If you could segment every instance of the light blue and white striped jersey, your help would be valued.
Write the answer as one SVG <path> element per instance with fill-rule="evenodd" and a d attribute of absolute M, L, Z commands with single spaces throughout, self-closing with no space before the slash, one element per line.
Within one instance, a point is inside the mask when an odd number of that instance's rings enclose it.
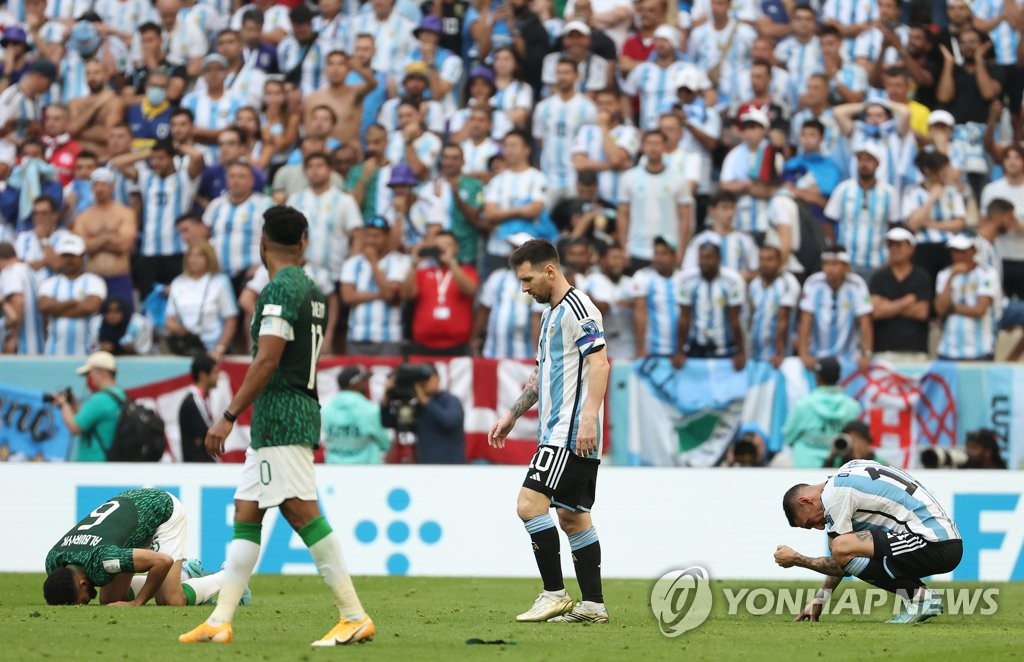
<path fill-rule="evenodd" d="M 458 55 L 444 48 L 437 47 L 433 63 L 425 63 L 429 66 L 433 64 L 441 80 L 452 84 L 451 90 L 442 98 L 436 99 L 442 106 L 446 115 L 452 115 L 460 106 L 458 97 L 462 94 L 462 81 L 464 73 L 464 68 L 462 60 Z M 418 41 L 411 51 L 406 65 L 413 62 L 423 62 L 423 55 Z M 425 92 L 430 95 L 429 89 Z"/>
<path fill-rule="evenodd" d="M 983 359 L 994 354 L 997 325 L 1002 310 L 1001 283 L 994 269 L 979 264 L 969 273 L 952 275 L 952 268 L 946 268 L 939 273 L 936 280 L 936 293 L 941 293 L 951 282 L 951 305 L 977 306 L 983 296 L 991 298 L 991 304 L 983 316 L 976 318 L 950 312 L 943 323 L 942 333 L 937 352 L 941 358 L 962 360 Z"/>
<path fill-rule="evenodd" d="M 576 91 L 581 94 L 597 92 L 608 87 L 610 63 L 602 57 L 595 54 L 590 53 L 577 64 L 577 78 Z M 542 97 L 556 94 L 555 90 L 557 66 L 563 56 L 562 52 L 556 51 L 545 56 L 542 63 L 542 72 L 541 76 L 544 87 L 542 91 Z"/>
<path fill-rule="evenodd" d="M 212 233 L 210 241 L 217 253 L 221 271 L 231 277 L 261 263 L 259 249 L 265 211 L 275 205 L 272 199 L 263 194 L 255 192 L 239 204 L 232 203 L 227 192 L 212 201 L 203 214 L 203 220 Z"/>
<path fill-rule="evenodd" d="M 992 50 L 997 65 L 1017 65 L 1017 55 L 1020 38 L 1020 34 L 1005 18 L 987 34 L 993 45 Z M 990 20 L 1005 12 L 1005 0 L 976 0 L 972 4 L 972 13 L 977 19 Z"/>
<path fill-rule="evenodd" d="M 692 132 L 684 128 L 684 132 L 678 148 L 686 154 L 686 161 L 682 170 L 687 175 L 687 179 L 698 182 L 697 193 L 702 194 L 710 194 L 712 189 L 712 178 L 713 164 L 711 152 L 697 140 Z M 722 123 L 721 114 L 716 109 L 707 107 L 702 97 L 697 97 L 694 102 L 685 106 L 683 110 L 689 123 L 710 137 L 720 139 L 722 131 Z M 696 177 L 691 180 L 690 173 L 696 173 Z M 677 150 L 669 153 L 674 157 Z"/>
<path fill-rule="evenodd" d="M 791 126 L 790 142 L 798 147 L 798 153 L 803 153 L 800 143 L 800 134 L 803 124 L 810 120 L 817 120 L 822 123 L 825 129 L 824 136 L 820 149 L 820 153 L 835 160 L 840 169 L 847 165 L 836 156 L 841 155 L 843 136 L 836 120 L 832 107 L 828 107 L 819 115 L 815 115 L 809 108 L 803 108 L 793 115 L 790 122 Z"/>
<path fill-rule="evenodd" d="M 244 104 L 243 100 L 233 95 L 225 88 L 224 94 L 217 100 L 212 99 L 206 92 L 193 92 L 186 95 L 182 102 L 182 107 L 189 109 L 194 115 L 196 128 L 207 130 L 217 130 L 225 128 L 233 123 L 237 112 Z"/>
<path fill-rule="evenodd" d="M 576 92 L 568 101 L 563 100 L 557 93 L 541 101 L 536 107 L 533 117 L 533 138 L 542 142 L 540 161 L 541 170 L 548 176 L 550 188 L 564 190 L 574 190 L 576 182 L 576 172 L 572 162 L 572 149 L 578 133 L 583 126 L 597 121 L 597 110 L 595 104 L 587 97 Z"/>
<path fill-rule="evenodd" d="M 35 262 L 43 259 L 45 254 L 43 244 L 34 230 L 25 230 L 17 234 L 13 242 L 16 254 L 22 262 L 29 263 Z M 51 246 L 56 246 L 64 235 L 71 234 L 66 230 L 58 227 L 45 241 Z M 48 267 L 44 266 L 34 272 L 37 286 L 53 274 Z"/>
<path fill-rule="evenodd" d="M 679 297 L 682 278 L 682 272 L 678 271 L 669 276 L 664 276 L 651 267 L 645 267 L 633 274 L 630 291 L 635 301 L 633 305 L 644 306 L 647 313 L 647 322 L 645 347 L 648 356 L 673 356 L 678 348 L 678 323 L 680 311 L 680 301 Z"/>
<path fill-rule="evenodd" d="M 499 89 L 491 99 L 491 106 L 495 109 L 507 112 L 517 109 L 524 109 L 532 112 L 533 108 L 533 88 L 528 84 L 519 80 L 514 80 L 503 89 Z"/>
<path fill-rule="evenodd" d="M 178 21 L 190 21 L 203 30 L 208 40 L 214 44 L 217 33 L 228 27 L 228 14 L 222 12 L 212 4 L 200 1 L 189 7 L 182 6 L 178 14 Z"/>
<path fill-rule="evenodd" d="M 784 315 L 791 320 L 800 296 L 800 286 L 796 278 L 787 271 L 783 271 L 770 283 L 766 283 L 761 276 L 756 277 L 750 284 L 748 289 L 750 314 L 749 318 L 750 358 L 754 360 L 769 361 L 776 357 L 776 347 L 780 317 Z M 784 356 L 788 356 L 791 346 L 791 337 L 784 339 Z M 788 328 L 792 330 L 792 323 Z"/>
<path fill-rule="evenodd" d="M 715 278 L 709 281 L 705 279 L 699 271 L 683 273 L 679 296 L 679 305 L 691 309 L 691 320 L 688 338 L 679 340 L 686 345 L 696 344 L 713 347 L 713 354 L 720 356 L 727 356 L 736 351 L 738 339 L 734 337 L 729 324 L 727 312 L 729 308 L 743 308 L 746 296 L 746 283 L 740 274 L 730 269 L 722 267 Z"/>
<path fill-rule="evenodd" d="M 745 194 L 738 197 L 735 215 L 735 229 L 747 232 L 766 232 L 769 226 L 768 211 L 768 200 L 758 199 Z M 750 181 L 757 156 L 757 152 L 751 150 L 746 143 L 742 142 L 727 153 L 723 163 L 720 174 L 720 182 L 745 181 Z M 767 141 L 763 141 L 762 146 L 767 145 Z"/>
<path fill-rule="evenodd" d="M 848 274 L 837 292 L 827 283 L 824 272 L 818 272 L 811 275 L 804 284 L 799 310 L 813 315 L 810 342 L 810 353 L 817 358 L 833 356 L 842 360 L 855 361 L 860 355 L 859 317 L 871 314 L 873 310 L 867 285 L 861 277 L 853 273 Z"/>
<path fill-rule="evenodd" d="M 348 327 L 348 340 L 356 342 L 400 342 L 402 338 L 401 307 L 379 299 L 358 304 L 350 308 Z M 361 253 L 348 258 L 344 263 L 341 274 L 341 283 L 353 285 L 358 292 L 380 292 L 371 265 Z M 392 252 L 380 259 L 377 266 L 384 274 L 387 281 L 399 283 L 403 282 L 411 265 L 409 258 L 404 254 Z"/>
<path fill-rule="evenodd" d="M 648 260 L 653 258 L 653 240 L 659 235 L 678 247 L 681 241 L 679 206 L 694 204 L 689 182 L 667 167 L 658 174 L 650 173 L 645 166 L 637 166 L 624 173 L 620 189 L 620 203 L 629 204 L 629 222 L 625 249 L 631 257 Z"/>
<path fill-rule="evenodd" d="M 710 81 L 703 70 L 690 63 L 677 61 L 664 68 L 653 62 L 649 61 L 640 63 L 630 73 L 623 84 L 623 91 L 631 96 L 639 97 L 640 110 L 639 125 L 642 130 L 651 130 L 658 127 L 658 115 L 678 100 L 676 86 L 682 72 L 688 70 L 696 72 L 702 79 L 702 89 L 711 87 Z"/>
<path fill-rule="evenodd" d="M 763 16 L 761 8 L 761 3 L 756 0 L 731 0 L 730 4 L 729 17 L 732 19 L 746 22 L 753 23 Z M 711 7 L 711 0 L 696 0 L 692 3 L 691 16 L 693 21 L 699 21 L 703 19 L 710 21 L 712 16 Z"/>
<path fill-rule="evenodd" d="M 166 177 L 161 177 L 149 167 L 145 161 L 136 164 L 138 188 L 142 203 L 142 221 L 140 251 L 141 256 L 163 256 L 183 254 L 185 247 L 175 227 L 176 219 L 192 208 L 199 179 L 192 179 L 188 172 L 188 156 L 178 169 Z"/>
<path fill-rule="evenodd" d="M 467 139 L 460 143 L 459 145 L 462 150 L 464 159 L 463 173 L 468 174 L 476 172 L 489 172 L 488 163 L 493 156 L 501 151 L 501 145 L 488 136 L 479 144 L 474 144 L 471 139 Z"/>
<path fill-rule="evenodd" d="M 179 13 L 174 27 L 169 34 L 165 31 L 164 42 L 168 61 L 173 64 L 187 65 L 190 59 L 205 56 L 210 50 L 209 40 L 203 25 L 198 23 L 199 13 L 183 14 Z M 137 32 L 134 42 L 140 44 Z"/>
<path fill-rule="evenodd" d="M 321 14 L 314 15 L 312 23 L 313 31 L 327 53 L 333 50 L 344 50 L 347 39 L 348 22 L 346 13 L 343 9 L 332 18 L 328 20 Z"/>
<path fill-rule="evenodd" d="M 537 304 L 531 296 L 522 291 L 522 285 L 515 272 L 507 268 L 501 268 L 491 273 L 485 282 L 478 299 L 479 305 L 489 310 L 488 324 L 482 354 L 484 358 L 499 359 L 530 359 L 536 356 L 537 339 L 533 335 L 533 320 L 535 315 L 543 311 L 544 306 Z"/>
<path fill-rule="evenodd" d="M 636 348 L 633 314 L 634 294 L 633 278 L 623 274 L 615 281 L 601 271 L 595 271 L 587 276 L 585 289 L 588 295 L 596 302 L 601 302 L 609 305 L 609 312 L 605 320 L 605 333 L 610 359 L 629 360 L 635 358 Z"/>
<path fill-rule="evenodd" d="M 49 356 L 82 356 L 89 353 L 89 317 L 50 316 L 48 319 L 44 353 Z M 62 274 L 47 278 L 39 288 L 38 296 L 51 298 L 58 302 L 76 301 L 81 302 L 90 297 L 98 297 L 101 302 L 108 295 L 105 281 L 97 275 L 85 272 L 73 280 Z"/>
<path fill-rule="evenodd" d="M 582 153 L 592 160 L 607 161 L 608 157 L 604 148 L 604 141 L 600 127 L 595 124 L 587 124 L 581 128 L 577 134 L 575 142 L 571 150 L 572 154 Z M 612 128 L 610 132 L 612 138 L 616 145 L 627 152 L 631 163 L 635 161 L 640 145 L 640 135 L 638 130 L 631 125 L 621 124 Z M 614 204 L 619 203 L 621 181 L 624 171 L 606 170 L 598 173 L 598 197 Z"/>
<path fill-rule="evenodd" d="M 14 262 L 0 271 L 0 303 L 6 302 L 11 296 L 20 295 L 22 299 L 23 309 L 16 352 L 21 355 L 37 355 L 43 353 L 44 333 L 43 319 L 39 312 L 37 304 L 38 288 L 35 272 L 24 262 Z"/>
<path fill-rule="evenodd" d="M 821 21 L 832 19 L 843 25 L 856 25 L 871 22 L 878 19 L 878 7 L 877 0 L 825 0 L 820 15 Z M 855 39 L 845 39 L 842 48 L 841 53 L 844 59 L 852 60 L 855 56 Z"/>
<path fill-rule="evenodd" d="M 779 105 L 786 115 L 791 115 L 795 108 L 791 100 L 793 76 L 783 68 L 778 66 L 772 66 L 771 79 L 769 86 L 771 101 Z M 740 77 L 740 90 L 729 106 L 719 103 L 715 105 L 717 109 L 732 116 L 737 116 L 740 108 L 744 103 L 752 99 L 754 95 L 749 74 Z"/>
<path fill-rule="evenodd" d="M 878 180 L 887 182 L 896 188 L 899 195 L 902 195 L 902 190 L 917 177 L 917 170 L 913 164 L 917 154 L 917 144 L 913 132 L 908 131 L 907 136 L 899 136 L 895 120 L 889 120 L 880 125 L 876 129 L 859 120 L 854 122 L 854 130 L 847 140 L 847 153 L 850 158 L 847 173 L 857 173 L 856 155 L 859 148 L 866 144 L 874 144 L 882 151 L 883 159 L 875 173 Z M 878 135 L 868 135 L 869 131 Z"/>
<path fill-rule="evenodd" d="M 266 79 L 266 73 L 255 66 L 243 66 L 238 73 L 228 72 L 224 82 L 226 93 L 240 101 L 240 107 L 248 106 L 255 109 L 261 108 L 263 104 L 263 96 Z M 207 84 L 205 78 L 199 76 L 194 83 L 193 92 L 197 94 L 206 94 Z M 261 126 L 265 126 L 265 118 L 261 116 Z"/>
<path fill-rule="evenodd" d="M 709 71 L 719 65 L 718 102 L 724 108 L 735 102 L 742 102 L 748 99 L 740 97 L 743 87 L 742 79 L 749 76 L 752 48 L 757 36 L 756 30 L 747 24 L 731 19 L 722 30 L 716 30 L 711 20 L 692 30 L 688 43 L 688 55 L 702 71 Z"/>
<path fill-rule="evenodd" d="M 60 64 L 60 74 L 59 78 L 61 94 L 60 101 L 63 105 L 67 105 L 73 100 L 88 96 L 90 91 L 86 82 L 85 67 L 85 61 L 76 50 L 68 49 Z"/>
<path fill-rule="evenodd" d="M 759 266 L 758 247 L 751 237 L 746 233 L 734 230 L 723 236 L 710 228 L 696 235 L 690 242 L 684 254 L 682 268 L 684 272 L 698 270 L 698 254 L 701 246 L 707 243 L 719 246 L 721 257 L 721 266 L 737 272 L 749 271 L 756 272 Z"/>
<path fill-rule="evenodd" d="M 854 52 L 856 58 L 865 59 L 873 65 L 877 59 L 884 43 L 883 33 L 879 28 L 874 27 L 862 33 L 856 38 Z M 885 49 L 883 62 L 886 67 L 901 63 L 901 57 L 897 50 L 890 46 Z M 894 29 L 901 45 L 905 47 L 909 38 L 910 29 L 907 25 L 901 24 Z"/>
<path fill-rule="evenodd" d="M 501 209 L 511 209 L 527 205 L 538 200 L 546 202 L 547 192 L 547 177 L 537 169 L 529 167 L 522 171 L 516 172 L 507 169 L 495 176 L 485 187 L 485 203 L 493 203 Z M 524 219 L 509 219 L 498 226 L 497 230 L 492 232 L 487 242 L 487 253 L 500 256 L 509 256 L 513 250 L 505 238 L 518 231 L 521 224 L 513 221 Z M 515 228 L 511 233 L 509 228 Z"/>
<path fill-rule="evenodd" d="M 305 97 L 317 90 L 326 86 L 326 62 L 328 51 L 323 41 L 316 40 L 310 47 L 304 59 L 301 59 L 301 76 L 300 89 Z M 299 65 L 304 48 L 294 37 L 290 36 L 280 42 L 277 48 L 279 68 L 282 72 L 289 72 Z"/>
<path fill-rule="evenodd" d="M 428 100 L 421 103 L 420 107 L 424 122 L 428 130 L 440 136 L 444 134 L 447 118 L 441 104 L 436 101 Z M 377 121 L 389 132 L 397 130 L 399 126 L 398 117 L 398 108 L 401 101 L 401 97 L 395 97 L 384 102 L 377 113 Z M 422 110 L 426 105 L 426 112 Z"/>
<path fill-rule="evenodd" d="M 263 33 L 272 32 L 278 29 L 284 30 L 288 35 L 292 35 L 292 26 L 289 13 L 289 7 L 281 4 L 273 4 L 267 10 L 263 12 L 264 16 Z M 256 4 L 250 3 L 242 6 L 233 13 L 230 22 L 230 28 L 236 31 L 240 31 L 242 27 L 243 17 L 246 12 L 252 9 L 260 9 Z M 352 53 L 351 49 L 346 52 Z"/>
<path fill-rule="evenodd" d="M 947 221 L 955 219 L 965 219 L 966 213 L 963 194 L 954 186 L 946 185 L 943 189 L 940 197 L 932 206 L 929 218 L 936 221 Z M 901 218 L 905 220 L 910 214 L 923 206 L 928 200 L 930 196 L 928 190 L 919 184 L 905 190 L 903 194 L 901 210 Z M 945 244 L 953 234 L 947 231 L 925 228 L 916 234 L 918 243 L 926 244 L 937 243 Z"/>
<path fill-rule="evenodd" d="M 45 14 L 46 18 L 59 19 L 75 19 L 91 9 L 91 3 L 87 0 L 47 0 Z"/>
<path fill-rule="evenodd" d="M 319 195 L 310 187 L 288 196 L 286 204 L 304 214 L 308 221 L 308 241 L 305 255 L 306 263 L 329 274 L 331 280 L 338 280 L 342 266 L 349 253 L 350 238 L 356 230 L 363 227 L 363 218 L 358 205 L 352 196 L 339 190 L 333 186 L 329 186 L 325 192 Z"/>
<path fill-rule="evenodd" d="M 792 108 L 799 107 L 799 92 L 805 88 L 807 80 L 812 74 L 823 71 L 823 58 L 818 37 L 814 36 L 806 43 L 800 41 L 794 36 L 784 38 L 777 46 L 774 53 L 776 60 L 784 65 L 791 76 L 789 100 Z"/>
<path fill-rule="evenodd" d="M 839 84 L 854 92 L 867 92 L 869 88 L 868 77 L 867 71 L 860 65 L 852 61 L 846 61 L 841 67 L 833 76 L 829 82 L 829 88 L 830 94 L 838 94 Z"/>
<path fill-rule="evenodd" d="M 836 474 L 828 478 L 821 496 L 826 519 L 826 532 L 831 535 L 840 535 L 857 531 L 880 530 L 895 533 L 912 533 L 930 542 L 938 542 L 961 539 L 957 526 L 929 491 L 907 472 L 869 460 L 854 460 L 839 467 Z"/>
<path fill-rule="evenodd" d="M 420 137 L 416 138 L 413 144 L 414 151 L 419 159 L 429 170 L 428 179 L 437 176 L 438 158 L 443 146 L 440 138 L 435 134 L 426 130 Z M 406 154 L 406 142 L 401 130 L 396 129 L 390 133 L 385 153 L 386 157 L 392 164 L 407 163 Z"/>
<path fill-rule="evenodd" d="M 589 364 L 586 357 L 605 348 L 602 315 L 587 295 L 571 287 L 562 300 L 542 313 L 539 346 L 537 354 L 538 372 L 539 445 L 565 447 L 575 452 L 577 435 L 584 406 L 589 396 Z M 587 457 L 600 458 L 603 446 L 603 403 L 597 419 L 597 447 Z"/>
<path fill-rule="evenodd" d="M 514 124 L 505 111 L 500 109 L 496 109 L 491 114 L 492 126 L 490 137 L 496 141 L 501 141 L 514 126 Z M 471 116 L 474 105 L 474 100 L 470 99 L 469 104 L 466 108 L 462 108 L 448 115 L 448 119 L 447 130 L 449 134 L 454 134 L 463 129 Z"/>
<path fill-rule="evenodd" d="M 853 265 L 875 268 L 884 265 L 887 259 L 887 250 L 884 236 L 890 225 L 897 223 L 901 216 L 898 195 L 895 188 L 883 181 L 878 181 L 868 192 L 861 188 L 858 179 L 852 178 L 840 182 L 830 197 L 824 211 L 826 217 L 837 222 L 837 242 L 846 248 Z"/>
<path fill-rule="evenodd" d="M 404 76 L 403 68 L 408 60 L 410 51 L 417 42 L 412 33 L 416 25 L 394 9 L 385 21 L 381 22 L 373 11 L 363 11 L 349 18 L 346 33 L 347 44 L 344 50 L 348 53 L 354 53 L 356 37 L 360 34 L 368 34 L 374 36 L 375 52 L 371 65 L 374 71 L 384 72 L 400 81 Z"/>
<path fill-rule="evenodd" d="M 208 274 L 197 279 L 185 274 L 178 275 L 170 284 L 166 316 L 172 316 L 189 331 L 199 336 L 208 350 L 213 350 L 219 342 L 224 330 L 225 320 L 234 317 L 239 313 L 231 280 L 223 273 Z"/>
<path fill-rule="evenodd" d="M 30 125 L 42 120 L 42 106 L 40 98 L 32 99 L 25 95 L 20 84 L 7 86 L 0 94 L 0 118 L 5 122 L 14 119 L 14 130 L 18 138 L 24 138 L 26 130 Z"/>

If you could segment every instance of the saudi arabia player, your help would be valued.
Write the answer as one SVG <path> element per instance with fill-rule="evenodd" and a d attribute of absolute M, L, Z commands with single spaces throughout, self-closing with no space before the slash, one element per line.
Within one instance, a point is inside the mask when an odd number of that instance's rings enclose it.
<path fill-rule="evenodd" d="M 291 207 L 272 207 L 265 212 L 259 253 L 271 279 L 258 298 L 251 329 L 254 357 L 241 386 L 222 418 L 210 428 L 204 443 L 212 456 L 220 455 L 236 418 L 252 404 L 251 443 L 235 498 L 234 538 L 229 545 L 219 603 L 206 622 L 178 638 L 183 643 L 213 642 L 228 643 L 233 639 L 232 621 L 236 605 L 256 565 L 260 549 L 261 524 L 266 509 L 276 507 L 309 548 L 320 573 L 334 595 L 340 616 L 338 624 L 312 646 L 321 647 L 372 640 L 376 628 L 364 611 L 343 561 L 340 541 L 319 510 L 312 455 L 320 439 L 320 407 L 317 392 L 317 362 L 324 339 L 326 299 L 301 266 L 307 243 L 308 220 Z"/>
<path fill-rule="evenodd" d="M 502 448 L 517 419 L 539 401 L 540 416 L 539 447 L 532 460 L 518 498 L 517 512 L 530 536 L 544 588 L 530 610 L 516 617 L 519 622 L 608 622 L 608 613 L 603 601 L 600 567 L 602 550 L 590 515 L 595 499 L 597 475 L 601 452 L 602 410 L 609 372 L 601 314 L 588 296 L 570 286 L 561 269 L 556 248 L 545 240 L 530 240 L 514 251 L 509 260 L 525 291 L 538 302 L 550 305 L 543 311 L 536 369 L 519 399 L 491 428 L 488 441 L 493 447 Z M 559 556 L 559 538 L 548 509 L 555 507 L 561 527 L 568 537 L 583 599 L 574 606 L 564 586 Z"/>
<path fill-rule="evenodd" d="M 784 511 L 792 527 L 823 529 L 828 533 L 831 556 L 808 558 L 785 546 L 778 546 L 774 558 L 781 567 L 806 567 L 826 575 L 825 583 L 796 619 L 818 621 L 825 603 L 844 576 L 852 575 L 902 598 L 901 611 L 889 623 L 908 624 L 924 621 L 944 612 L 941 595 L 926 588 L 920 578 L 951 572 L 959 564 L 963 554 L 963 543 L 955 524 L 936 500 L 917 480 L 904 471 L 867 460 L 854 460 L 841 466 L 835 475 L 816 485 L 798 484 L 787 490 L 783 500 Z"/>
<path fill-rule="evenodd" d="M 94 509 L 55 544 L 46 557 L 45 568 L 48 575 L 43 587 L 45 601 L 51 605 L 87 604 L 99 593 L 100 603 L 127 606 L 143 605 L 155 597 L 158 605 L 176 606 L 201 604 L 216 594 L 220 587 L 221 573 L 180 581 L 187 531 L 187 521 L 181 503 L 169 493 L 154 489 L 136 489 L 120 493 Z M 137 578 L 136 573 L 147 573 Z"/>

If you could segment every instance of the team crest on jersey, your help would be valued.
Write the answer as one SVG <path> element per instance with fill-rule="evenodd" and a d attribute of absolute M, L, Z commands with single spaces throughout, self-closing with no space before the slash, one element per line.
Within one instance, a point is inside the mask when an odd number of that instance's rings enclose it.
<path fill-rule="evenodd" d="M 600 331 L 595 321 L 591 320 L 585 320 L 581 325 L 582 330 L 588 335 L 594 336 L 600 334 Z"/>
<path fill-rule="evenodd" d="M 548 333 L 549 337 L 553 337 L 555 333 L 555 325 L 553 324 L 549 326 L 549 331 Z"/>
<path fill-rule="evenodd" d="M 826 522 L 828 527 L 830 528 L 834 526 L 834 521 L 831 515 L 826 515 Z"/>
<path fill-rule="evenodd" d="M 166 139 L 169 135 L 169 125 L 161 124 L 157 126 L 156 134 L 158 139 Z"/>

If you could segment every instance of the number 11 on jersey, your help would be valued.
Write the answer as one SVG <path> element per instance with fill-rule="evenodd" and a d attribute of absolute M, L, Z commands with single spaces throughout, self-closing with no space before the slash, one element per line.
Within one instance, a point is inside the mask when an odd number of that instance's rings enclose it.
<path fill-rule="evenodd" d="M 324 334 L 322 326 L 315 324 L 311 324 L 311 353 L 310 360 L 309 379 L 307 383 L 307 389 L 312 390 L 316 384 L 316 364 L 324 342 Z"/>

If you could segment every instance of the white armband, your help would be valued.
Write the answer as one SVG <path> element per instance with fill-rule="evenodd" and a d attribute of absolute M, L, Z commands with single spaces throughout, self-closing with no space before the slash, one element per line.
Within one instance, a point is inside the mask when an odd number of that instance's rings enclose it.
<path fill-rule="evenodd" d="M 275 336 L 280 337 L 288 341 L 294 341 L 294 332 L 293 328 L 289 322 L 281 317 L 271 316 L 273 317 L 262 317 L 258 336 Z"/>

